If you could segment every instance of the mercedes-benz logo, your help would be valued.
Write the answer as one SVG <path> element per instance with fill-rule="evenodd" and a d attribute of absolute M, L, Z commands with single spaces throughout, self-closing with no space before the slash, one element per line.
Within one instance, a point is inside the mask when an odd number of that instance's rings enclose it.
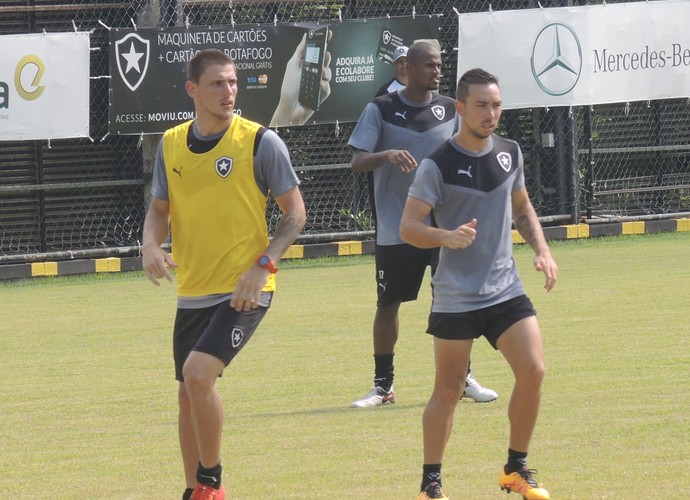
<path fill-rule="evenodd" d="M 582 68 L 582 49 L 578 38 L 573 28 L 559 22 L 555 22 L 544 26 L 535 39 L 530 62 L 533 76 L 541 89 L 548 94 L 554 96 L 561 96 L 571 91 L 578 82 Z"/>

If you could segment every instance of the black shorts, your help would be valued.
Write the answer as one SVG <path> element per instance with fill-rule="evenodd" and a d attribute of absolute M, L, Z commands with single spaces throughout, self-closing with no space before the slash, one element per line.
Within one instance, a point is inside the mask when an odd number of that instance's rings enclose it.
<path fill-rule="evenodd" d="M 229 301 L 225 300 L 220 304 L 206 308 L 196 309 L 177 309 L 173 337 L 173 350 L 176 380 L 183 382 L 183 367 L 187 358 L 192 351 L 202 352 L 217 357 L 227 366 L 246 344 L 267 312 L 268 307 L 259 307 L 246 312 L 239 312 L 230 307 Z"/>
<path fill-rule="evenodd" d="M 484 335 L 495 350 L 497 341 L 501 334 L 514 324 L 525 318 L 536 315 L 536 312 L 529 298 L 525 294 L 498 304 L 481 309 L 462 313 L 438 313 L 432 312 L 429 317 L 427 333 L 441 339 L 453 340 L 474 339 Z"/>
<path fill-rule="evenodd" d="M 398 302 L 402 302 L 416 300 L 423 280 L 427 265 L 432 267 L 432 275 L 438 261 L 438 249 L 422 249 L 406 244 L 386 246 L 376 245 L 375 251 L 377 291 L 378 297 L 377 306 L 382 307 Z"/>

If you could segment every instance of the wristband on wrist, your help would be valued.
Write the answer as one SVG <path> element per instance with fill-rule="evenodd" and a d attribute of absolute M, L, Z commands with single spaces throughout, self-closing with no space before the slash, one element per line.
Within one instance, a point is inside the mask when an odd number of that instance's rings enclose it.
<path fill-rule="evenodd" d="M 265 254 L 261 254 L 256 260 L 256 264 L 260 267 L 268 270 L 269 272 L 274 274 L 278 272 L 278 271 L 270 257 Z"/>

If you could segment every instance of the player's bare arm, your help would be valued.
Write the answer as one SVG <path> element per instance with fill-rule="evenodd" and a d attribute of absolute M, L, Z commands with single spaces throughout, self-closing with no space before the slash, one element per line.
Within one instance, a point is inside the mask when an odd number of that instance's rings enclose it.
<path fill-rule="evenodd" d="M 453 249 L 463 249 L 472 244 L 476 236 L 477 219 L 472 219 L 471 221 L 456 228 L 455 230 L 446 232 L 445 237 L 442 242 L 442 246 L 443 246 Z"/>
<path fill-rule="evenodd" d="M 534 263 L 535 270 L 545 273 L 545 284 L 544 288 L 548 291 L 552 289 L 556 282 L 558 275 L 558 268 L 551 254 L 550 248 L 547 243 L 540 223 L 528 195 L 526 188 L 523 188 L 512 194 L 512 207 L 514 224 L 519 233 L 535 252 Z"/>
<path fill-rule="evenodd" d="M 454 249 L 465 248 L 473 242 L 476 235 L 476 219 L 453 230 L 447 230 L 430 226 L 426 221 L 432 209 L 428 203 L 408 195 L 401 220 L 400 233 L 401 238 L 408 243 L 419 248 L 434 248 L 443 246 Z"/>
<path fill-rule="evenodd" d="M 306 209 L 299 188 L 296 186 L 281 195 L 275 197 L 276 202 L 281 210 L 282 214 L 281 220 L 277 227 L 270 243 L 265 252 L 270 257 L 277 263 L 283 255 L 298 237 L 306 221 Z"/>
<path fill-rule="evenodd" d="M 274 197 L 283 214 L 280 222 L 270 243 L 264 253 L 276 264 L 299 235 L 306 221 L 306 209 L 299 188 L 295 186 L 282 195 Z M 254 264 L 239 279 L 230 305 L 238 311 L 243 310 L 247 311 L 258 306 L 261 292 L 267 281 L 270 273 L 267 269 Z"/>
<path fill-rule="evenodd" d="M 417 167 L 417 162 L 407 150 L 396 150 L 392 149 L 374 153 L 370 153 L 365 151 L 356 149 L 353 153 L 351 163 L 353 171 L 359 173 L 372 171 L 387 163 L 392 164 L 403 172 L 409 172 L 413 170 Z"/>
<path fill-rule="evenodd" d="M 169 268 L 177 267 L 177 263 L 173 261 L 168 253 L 162 249 L 160 245 L 164 242 L 168 234 L 169 212 L 169 202 L 161 199 L 153 198 L 150 206 L 145 218 L 143 232 L 142 257 L 142 266 L 148 279 L 156 285 L 160 284 L 158 279 L 164 278 L 171 282 L 173 281 L 170 273 Z"/>

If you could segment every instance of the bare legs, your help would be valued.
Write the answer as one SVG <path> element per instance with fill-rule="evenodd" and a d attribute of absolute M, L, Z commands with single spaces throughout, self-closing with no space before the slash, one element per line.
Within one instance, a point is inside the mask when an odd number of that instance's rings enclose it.
<path fill-rule="evenodd" d="M 397 302 L 390 305 L 377 307 L 374 320 L 373 329 L 374 351 L 374 355 L 384 355 L 394 353 L 395 345 L 398 339 L 399 331 L 399 324 L 398 313 L 401 302 Z"/>
<path fill-rule="evenodd" d="M 540 330 L 536 318 L 531 316 L 514 324 L 500 336 L 497 345 L 509 364 L 515 376 L 515 383 L 509 406 L 508 414 L 510 423 L 510 449 L 527 452 L 536 422 L 540 400 L 541 386 L 544 375 L 543 349 Z M 455 408 L 463 392 L 467 366 L 471 352 L 472 340 L 446 340 L 434 338 L 434 348 L 436 364 L 435 384 L 431 397 L 425 409 L 423 418 L 424 440 L 424 464 L 442 463 L 444 452 L 452 427 Z"/>
<path fill-rule="evenodd" d="M 464 390 L 468 363 L 473 340 L 444 340 L 434 337 L 434 348 L 436 367 L 435 382 L 432 394 L 423 414 L 424 464 L 438 464 L 442 463 L 444 451 L 452 429 L 455 408 Z"/>
<path fill-rule="evenodd" d="M 207 469 L 216 466 L 220 461 L 223 414 L 222 402 L 215 385 L 215 381 L 224 368 L 224 363 L 216 357 L 201 352 L 191 352 L 183 368 L 184 383 L 179 386 L 179 438 L 187 486 L 193 488 L 196 484 L 196 473 L 199 462 Z"/>
<path fill-rule="evenodd" d="M 541 387 L 545 372 L 543 348 L 540 330 L 535 316 L 531 316 L 515 324 L 498 339 L 497 346 L 508 362 L 515 376 L 515 383 L 508 410 L 510 425 L 510 448 L 517 451 L 527 452 L 534 428 L 536 424 L 540 403 Z"/>
<path fill-rule="evenodd" d="M 184 384 L 180 383 L 178 392 L 179 408 L 178 426 L 179 440 L 183 463 L 186 485 L 187 488 L 194 488 L 196 484 L 196 473 L 199 461 L 199 457 L 198 446 L 194 432 L 191 419 L 191 409 L 189 400 L 187 396 Z"/>

